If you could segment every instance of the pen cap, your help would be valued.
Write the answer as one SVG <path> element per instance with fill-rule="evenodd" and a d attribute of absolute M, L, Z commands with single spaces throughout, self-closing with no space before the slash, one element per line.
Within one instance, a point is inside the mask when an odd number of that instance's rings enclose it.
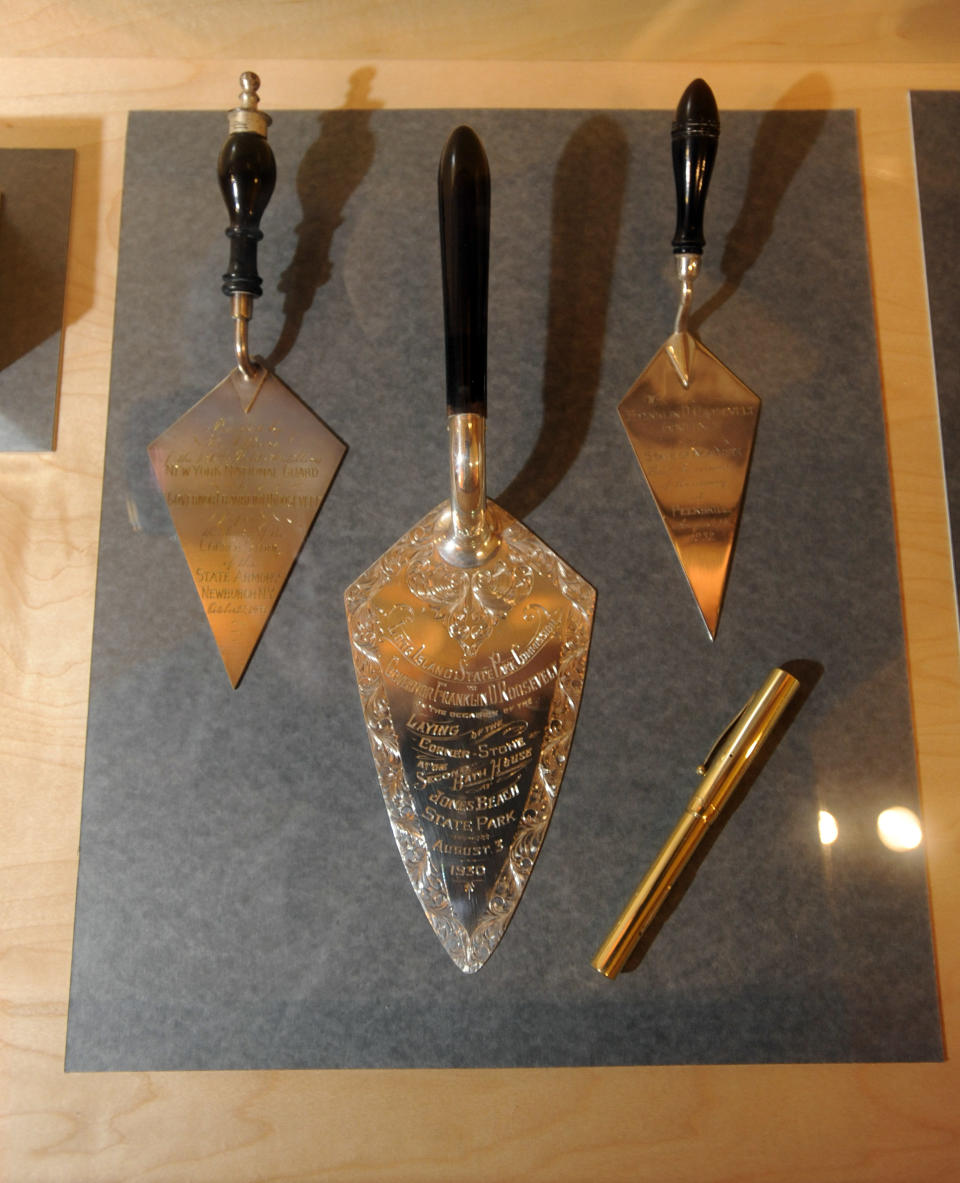
<path fill-rule="evenodd" d="M 720 811 L 765 743 L 799 686 L 798 680 L 782 668 L 774 668 L 767 676 L 763 684 L 745 705 L 721 736 L 700 768 L 703 779 L 687 808 L 691 813 L 709 812 L 713 816 Z"/>
<path fill-rule="evenodd" d="M 784 670 L 777 668 L 770 672 L 762 685 L 723 733 L 700 769 L 703 780 L 667 840 L 592 959 L 593 968 L 611 980 L 617 976 L 661 906 L 706 832 L 764 745 L 799 686 L 798 680 Z"/>

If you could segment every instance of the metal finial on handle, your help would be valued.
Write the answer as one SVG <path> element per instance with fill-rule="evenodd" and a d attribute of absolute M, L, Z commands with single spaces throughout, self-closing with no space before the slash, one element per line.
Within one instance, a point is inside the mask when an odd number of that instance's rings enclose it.
<path fill-rule="evenodd" d="M 228 113 L 229 127 L 230 133 L 241 132 L 251 132 L 266 137 L 268 128 L 272 121 L 270 116 L 259 109 L 259 90 L 261 83 L 260 77 L 252 71 L 245 71 L 240 76 L 240 92 L 238 98 L 238 105 Z"/>
<path fill-rule="evenodd" d="M 241 74 L 240 79 L 241 92 L 239 97 L 241 106 L 245 108 L 257 108 L 259 100 L 260 77 L 252 71 L 246 71 Z"/>

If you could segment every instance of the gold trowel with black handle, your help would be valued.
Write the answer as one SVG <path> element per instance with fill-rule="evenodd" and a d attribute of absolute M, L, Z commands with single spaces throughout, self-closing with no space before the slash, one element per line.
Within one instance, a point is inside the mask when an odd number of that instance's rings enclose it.
<path fill-rule="evenodd" d="M 705 81 L 696 78 L 680 98 L 671 134 L 678 214 L 673 246 L 681 294 L 674 330 L 619 405 L 619 414 L 711 638 L 715 637 L 739 522 L 761 401 L 689 331 L 688 322 L 694 282 L 699 272 L 704 242 L 703 226 L 704 208 L 721 129 L 714 94 Z"/>
<path fill-rule="evenodd" d="M 241 76 L 240 104 L 229 113 L 229 133 L 219 155 L 217 169 L 220 188 L 228 211 L 229 266 L 222 283 L 222 292 L 231 298 L 236 366 L 222 381 L 147 447 L 157 484 L 164 497 L 228 677 L 235 688 L 245 670 L 345 452 L 346 445 L 248 349 L 248 327 L 254 300 L 262 294 L 262 281 L 257 272 L 257 245 L 263 236 L 259 226 L 275 185 L 276 165 L 266 134 L 271 118 L 259 109 L 259 77 L 248 71 Z"/>

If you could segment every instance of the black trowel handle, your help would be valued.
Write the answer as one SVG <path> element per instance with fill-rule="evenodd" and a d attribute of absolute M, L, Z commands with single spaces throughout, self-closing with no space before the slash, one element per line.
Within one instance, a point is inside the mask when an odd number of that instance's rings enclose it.
<path fill-rule="evenodd" d="M 257 245 L 263 236 L 259 227 L 262 216 L 272 195 L 276 179 L 275 158 L 266 137 L 267 116 L 257 110 L 256 88 L 260 85 L 256 75 L 246 73 L 241 78 L 241 106 L 231 112 L 231 131 L 220 152 L 217 169 L 219 182 L 230 220 L 226 233 L 230 241 L 229 270 L 223 277 L 222 293 L 231 296 L 245 294 L 255 297 L 262 295 L 262 281 L 257 272 Z"/>
<path fill-rule="evenodd" d="M 673 164 L 677 198 L 677 224 L 673 242 L 674 253 L 701 254 L 705 243 L 703 231 L 704 209 L 720 131 L 718 108 L 712 91 L 704 80 L 698 78 L 687 87 L 679 102 L 671 132 Z"/>
<path fill-rule="evenodd" d="M 438 173 L 439 212 L 446 349 L 447 409 L 450 414 L 475 413 L 486 414 L 487 303 L 488 291 L 490 217 L 490 172 L 482 143 L 471 128 L 461 125 L 452 132 L 441 154 Z"/>

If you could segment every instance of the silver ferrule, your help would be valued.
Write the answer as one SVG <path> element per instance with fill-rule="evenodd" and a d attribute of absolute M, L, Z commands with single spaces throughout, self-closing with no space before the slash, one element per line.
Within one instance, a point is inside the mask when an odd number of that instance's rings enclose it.
<path fill-rule="evenodd" d="M 260 79 L 254 72 L 246 71 L 240 77 L 241 89 L 238 106 L 228 112 L 228 124 L 230 134 L 241 132 L 253 132 L 265 137 L 272 120 L 268 114 L 259 110 L 259 93 Z"/>
<path fill-rule="evenodd" d="M 248 325 L 253 309 L 253 297 L 248 293 L 233 293 L 231 297 L 231 312 L 235 325 L 235 353 L 237 366 L 245 380 L 254 381 L 258 376 L 260 368 L 250 359 L 248 340 Z"/>
<path fill-rule="evenodd" d="M 476 567 L 488 560 L 500 544 L 493 527 L 486 503 L 485 449 L 485 417 L 474 412 L 448 415 L 451 489 L 449 514 L 443 518 L 444 535 L 438 545 L 439 552 L 447 562 L 460 567 Z"/>
<path fill-rule="evenodd" d="M 676 316 L 674 333 L 686 333 L 688 329 L 688 319 L 692 302 L 693 284 L 699 273 L 701 260 L 700 254 L 682 253 L 674 256 L 676 262 L 677 276 L 681 284 L 681 297 Z"/>

